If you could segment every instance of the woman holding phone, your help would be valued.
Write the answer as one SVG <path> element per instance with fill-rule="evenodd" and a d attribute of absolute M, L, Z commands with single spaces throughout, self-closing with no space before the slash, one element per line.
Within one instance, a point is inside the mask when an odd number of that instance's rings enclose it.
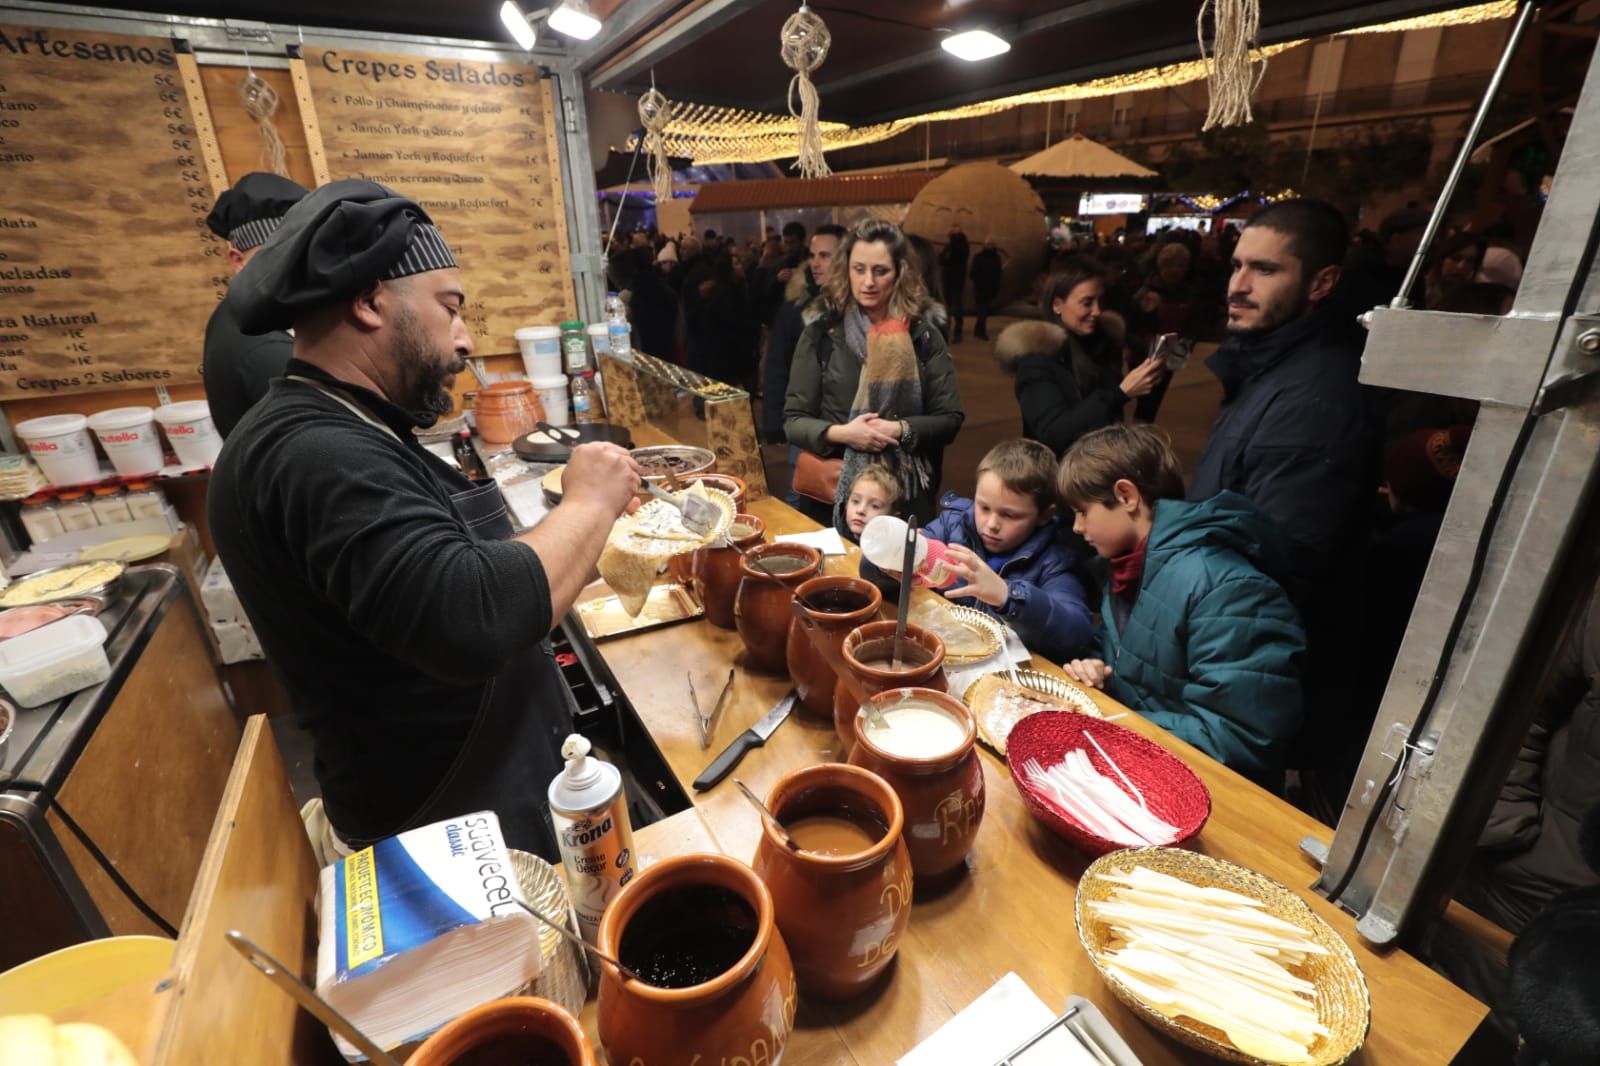
<path fill-rule="evenodd" d="M 1132 399 L 1150 394 L 1167 373 L 1163 359 L 1147 359 L 1125 373 L 1122 351 L 1126 327 L 1120 316 L 1101 308 L 1106 286 L 1097 266 L 1090 260 L 1074 257 L 1046 283 L 1041 300 L 1045 321 L 1016 322 L 1000 334 L 993 349 L 1001 366 L 1015 375 L 1014 387 L 1023 416 L 1023 435 L 1047 445 L 1059 456 L 1086 432 L 1123 421 L 1125 405 Z"/>

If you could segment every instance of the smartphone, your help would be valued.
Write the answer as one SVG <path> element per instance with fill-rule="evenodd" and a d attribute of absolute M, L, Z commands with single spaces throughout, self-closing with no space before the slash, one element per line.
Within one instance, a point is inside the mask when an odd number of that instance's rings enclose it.
<path fill-rule="evenodd" d="M 1152 360 L 1159 359 L 1163 361 L 1167 370 L 1173 372 L 1183 369 L 1187 364 L 1192 346 L 1192 342 L 1174 333 L 1163 333 L 1157 337 L 1152 344 L 1148 358 Z"/>

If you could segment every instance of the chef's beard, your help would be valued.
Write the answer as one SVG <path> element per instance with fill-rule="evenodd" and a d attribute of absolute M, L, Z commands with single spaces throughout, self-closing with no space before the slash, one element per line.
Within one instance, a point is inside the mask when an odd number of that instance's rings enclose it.
<path fill-rule="evenodd" d="M 448 388 L 448 380 L 465 367 L 462 359 L 433 344 L 409 308 L 402 306 L 397 313 L 395 327 L 394 358 L 398 372 L 400 393 L 396 400 L 409 409 L 423 411 L 442 416 L 454 409 L 454 398 Z"/>

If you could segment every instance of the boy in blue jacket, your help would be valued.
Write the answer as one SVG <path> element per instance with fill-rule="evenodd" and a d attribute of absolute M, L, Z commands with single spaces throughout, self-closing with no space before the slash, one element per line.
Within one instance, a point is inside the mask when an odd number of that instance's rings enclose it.
<path fill-rule="evenodd" d="M 1110 566 L 1101 608 L 1100 657 L 1069 662 L 1065 672 L 1084 684 L 1101 688 L 1157 724 L 1244 775 L 1273 788 L 1280 784 L 1284 751 L 1302 724 L 1303 710 L 1298 658 L 1306 645 L 1300 619 L 1278 579 L 1289 574 L 1288 543 L 1274 524 L 1248 499 L 1226 490 L 1204 501 L 1185 502 L 1179 462 L 1163 433 L 1150 425 L 1109 426 L 1081 437 L 1063 457 L 1058 480 L 1059 497 L 1075 516 L 1074 528 Z"/>
<path fill-rule="evenodd" d="M 996 445 L 979 464 L 974 499 L 968 500 L 950 492 L 940 500 L 941 512 L 923 529 L 927 537 L 946 543 L 945 564 L 958 576 L 955 584 L 941 591 L 946 598 L 970 601 L 970 605 L 1007 623 L 1030 650 L 1060 663 L 1093 647 L 1093 624 L 1072 541 L 1057 514 L 1054 453 L 1036 441 L 1015 438 Z M 862 558 L 861 575 L 884 589 L 886 597 L 899 596 L 899 574 L 882 571 Z"/>

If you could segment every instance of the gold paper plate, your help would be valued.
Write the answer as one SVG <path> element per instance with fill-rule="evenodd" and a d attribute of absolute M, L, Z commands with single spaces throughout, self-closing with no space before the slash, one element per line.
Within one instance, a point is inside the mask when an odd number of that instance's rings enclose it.
<path fill-rule="evenodd" d="M 1155 1029 L 1192 1048 L 1224 1061 L 1254 1065 L 1265 1061 L 1238 1050 L 1219 1029 L 1185 1018 L 1180 1021 L 1156 1010 L 1112 975 L 1100 962 L 1112 936 L 1109 926 L 1087 914 L 1085 903 L 1106 900 L 1119 886 L 1104 879 L 1103 874 L 1125 874 L 1140 865 L 1197 886 L 1223 888 L 1263 902 L 1267 914 L 1297 926 L 1330 954 L 1309 956 L 1304 964 L 1290 971 L 1313 984 L 1318 1020 L 1331 1034 L 1317 1039 L 1308 1052 L 1314 1066 L 1336 1066 L 1348 1060 L 1363 1044 L 1370 1025 L 1370 999 L 1364 976 L 1348 944 L 1293 891 L 1269 878 L 1237 864 L 1177 848 L 1151 847 L 1113 851 L 1099 858 L 1086 869 L 1077 885 L 1075 919 L 1079 937 L 1090 959 L 1115 996 Z"/>
<path fill-rule="evenodd" d="M 951 604 L 948 608 L 953 618 L 985 640 L 986 648 L 983 652 L 963 655 L 946 654 L 946 664 L 959 665 L 982 661 L 999 652 L 1005 645 L 1004 630 L 1001 624 L 992 617 L 974 608 Z"/>
<path fill-rule="evenodd" d="M 1031 713 L 1053 709 L 1073 711 L 1095 717 L 1104 717 L 1103 713 L 1090 696 L 1076 686 L 1058 677 L 1031 670 L 1019 670 L 1012 672 L 1001 670 L 976 678 L 962 695 L 964 703 L 978 681 L 985 677 L 993 677 L 1013 683 L 1059 702 L 1059 707 L 1041 708 Z M 1005 715 L 984 717 L 973 707 L 979 740 L 1002 756 L 1006 754 L 1006 742 L 1011 730 L 1025 715 Z"/>
<path fill-rule="evenodd" d="M 686 588 L 678 584 L 657 584 L 648 594 L 645 605 L 637 617 L 631 617 L 623 610 L 618 595 L 608 595 L 578 603 L 576 610 L 589 636 L 598 642 L 615 637 L 642 632 L 701 617 L 705 609 Z"/>

